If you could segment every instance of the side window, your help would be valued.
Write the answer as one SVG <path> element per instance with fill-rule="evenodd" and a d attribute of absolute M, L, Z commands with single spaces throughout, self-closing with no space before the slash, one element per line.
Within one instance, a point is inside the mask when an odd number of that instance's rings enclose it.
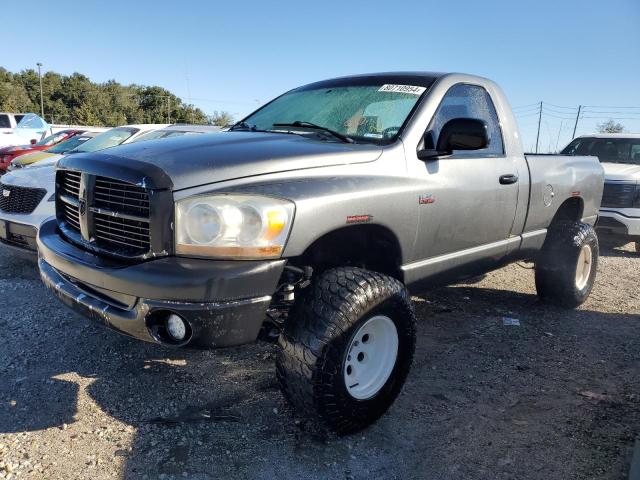
<path fill-rule="evenodd" d="M 498 117 L 493 103 L 487 91 L 483 87 L 466 84 L 457 84 L 448 90 L 440 104 L 428 128 L 431 133 L 433 144 L 431 148 L 435 146 L 442 127 L 450 120 L 457 118 L 470 118 L 484 120 L 487 124 L 490 143 L 487 148 L 475 152 L 485 155 L 503 155 L 504 151 L 502 135 Z M 474 152 L 461 152 L 470 154 Z"/>
<path fill-rule="evenodd" d="M 11 128 L 11 124 L 8 115 L 0 115 L 0 128 Z"/>

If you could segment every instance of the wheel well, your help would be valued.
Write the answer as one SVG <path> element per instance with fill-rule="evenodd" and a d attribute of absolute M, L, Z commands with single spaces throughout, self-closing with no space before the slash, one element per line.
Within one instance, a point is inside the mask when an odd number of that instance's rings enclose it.
<path fill-rule="evenodd" d="M 392 231 L 385 227 L 378 225 L 353 225 L 334 230 L 322 236 L 311 244 L 300 257 L 292 259 L 292 263 L 302 265 L 309 265 L 313 267 L 315 274 L 334 267 L 343 266 L 355 266 L 383 273 L 402 280 L 400 267 L 402 256 L 401 248 L 397 238 Z"/>
<path fill-rule="evenodd" d="M 563 223 L 580 221 L 582 217 L 584 206 L 584 202 L 582 198 L 578 197 L 572 197 L 563 202 L 558 209 L 552 220 L 551 225 L 555 225 Z"/>

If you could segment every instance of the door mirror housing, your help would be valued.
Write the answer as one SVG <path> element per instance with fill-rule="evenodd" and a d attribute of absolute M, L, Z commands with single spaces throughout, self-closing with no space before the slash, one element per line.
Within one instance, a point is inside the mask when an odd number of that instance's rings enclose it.
<path fill-rule="evenodd" d="M 489 139 L 486 121 L 469 118 L 454 118 L 446 123 L 442 128 L 437 143 L 436 150 L 448 151 L 461 150 L 477 150 L 485 148 L 489 145 Z"/>
<path fill-rule="evenodd" d="M 31 145 L 35 145 L 37 142 L 37 140 L 35 139 L 31 139 L 30 142 Z"/>
<path fill-rule="evenodd" d="M 435 148 L 427 148 L 419 150 L 417 153 L 418 158 L 422 160 L 428 160 L 447 155 L 451 155 L 454 150 L 477 150 L 485 148 L 489 145 L 489 139 L 486 121 L 469 118 L 454 118 L 446 123 L 442 128 Z M 431 131 L 425 134 L 425 145 L 432 144 L 431 135 Z M 426 138 L 427 134 L 430 138 Z"/>

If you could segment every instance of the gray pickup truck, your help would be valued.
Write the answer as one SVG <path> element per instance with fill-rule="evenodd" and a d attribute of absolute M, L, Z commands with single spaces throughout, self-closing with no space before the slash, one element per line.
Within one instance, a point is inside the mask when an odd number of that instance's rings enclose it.
<path fill-rule="evenodd" d="M 179 347 L 217 348 L 268 339 L 278 342 L 276 373 L 284 395 L 300 413 L 341 434 L 358 431 L 383 415 L 400 391 L 412 363 L 416 333 L 416 320 L 409 293 L 479 275 L 518 260 L 535 262 L 536 288 L 541 299 L 571 308 L 585 302 L 594 283 L 599 249 L 594 229 L 603 188 L 603 171 L 596 157 L 524 155 L 515 120 L 501 89 L 490 80 L 462 74 L 386 73 L 337 78 L 300 87 L 279 96 L 222 134 L 145 142 L 65 158 L 59 164 L 56 181 L 56 219 L 43 223 L 38 239 L 40 273 L 46 285 L 68 306 L 111 328 L 144 341 Z"/>

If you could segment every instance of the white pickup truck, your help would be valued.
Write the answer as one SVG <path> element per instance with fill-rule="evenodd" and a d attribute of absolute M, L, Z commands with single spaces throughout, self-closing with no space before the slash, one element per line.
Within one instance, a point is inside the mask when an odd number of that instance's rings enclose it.
<path fill-rule="evenodd" d="M 604 190 L 597 227 L 598 232 L 614 239 L 619 239 L 625 242 L 635 242 L 636 252 L 640 253 L 640 134 L 598 134 L 582 136 L 575 139 L 562 151 L 563 154 L 578 155 L 590 155 L 598 157 L 605 171 L 605 181 Z"/>

